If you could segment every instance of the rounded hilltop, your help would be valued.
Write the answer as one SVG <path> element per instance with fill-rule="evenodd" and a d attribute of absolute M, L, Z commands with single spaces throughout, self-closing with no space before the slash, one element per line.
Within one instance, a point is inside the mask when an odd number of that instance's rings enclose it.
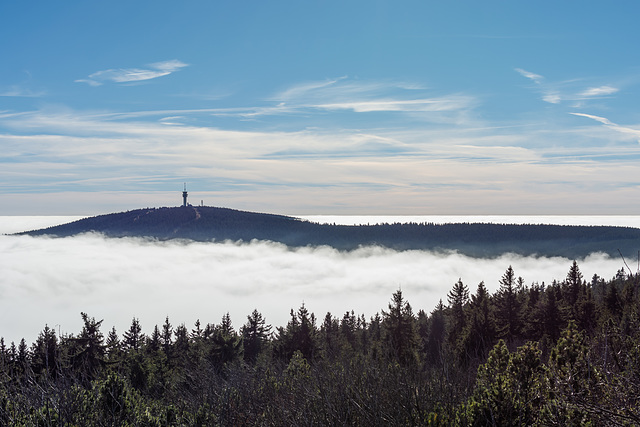
<path fill-rule="evenodd" d="M 399 250 L 421 250 L 454 251 L 477 257 L 498 256 L 505 253 L 545 256 L 562 256 L 570 258 L 580 258 L 595 252 L 601 252 L 618 257 L 620 252 L 633 259 L 640 246 L 640 229 L 626 227 L 594 226 L 487 224 L 419 224 L 335 225 L 315 223 L 288 216 L 244 211 L 221 207 L 193 206 L 187 203 L 177 207 L 147 208 L 96 216 L 43 229 L 19 233 L 34 236 L 44 235 L 64 237 L 87 233 L 100 233 L 107 237 L 141 237 L 161 240 L 182 239 L 197 241 L 238 241 L 249 242 L 253 240 L 271 241 L 294 247 L 326 245 L 341 250 L 353 250 L 360 247 L 376 245 Z"/>

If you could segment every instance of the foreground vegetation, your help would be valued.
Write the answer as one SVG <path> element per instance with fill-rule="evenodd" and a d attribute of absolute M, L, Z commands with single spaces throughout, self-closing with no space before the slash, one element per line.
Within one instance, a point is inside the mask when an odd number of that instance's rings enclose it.
<path fill-rule="evenodd" d="M 321 320 L 303 306 L 292 312 L 288 325 L 273 329 L 256 309 L 236 332 L 227 313 L 218 324 L 172 325 L 168 319 L 146 336 L 136 318 L 121 336 L 114 328 L 103 332 L 103 322 L 82 313 L 84 325 L 79 334 L 59 336 L 46 325 L 33 345 L 0 342 L 0 425 L 151 425 L 535 425 L 640 425 L 640 347 L 639 276 L 621 270 L 609 281 L 595 275 L 587 282 L 574 261 L 564 281 L 528 285 L 509 267 L 501 278 L 499 289 L 492 295 L 481 282 L 472 293 L 460 279 L 432 312 L 414 311 L 400 290 L 394 293 L 387 308 L 369 319 L 349 312 L 337 318 L 328 312 Z"/>

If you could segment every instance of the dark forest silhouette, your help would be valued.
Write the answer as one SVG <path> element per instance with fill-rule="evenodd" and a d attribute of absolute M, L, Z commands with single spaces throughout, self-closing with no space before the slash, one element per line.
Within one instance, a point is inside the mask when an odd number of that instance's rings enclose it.
<path fill-rule="evenodd" d="M 553 256 L 563 256 L 571 259 L 584 257 L 594 252 L 601 252 L 617 257 L 621 251 L 628 258 L 635 259 L 640 241 L 640 229 L 627 227 L 600 226 L 530 225 L 465 223 L 452 224 L 402 223 L 351 226 L 320 224 L 280 215 L 247 212 L 224 208 L 197 206 L 142 209 L 87 218 L 67 224 L 24 233 L 32 235 L 53 235 L 63 237 L 89 232 L 98 232 L 110 237 L 136 236 L 162 239 L 188 239 L 200 241 L 235 241 L 268 240 L 292 246 L 309 246 L 327 245 L 342 250 L 352 250 L 362 246 L 377 245 L 399 250 L 421 249 L 446 251 L 453 250 L 473 257 L 493 257 L 508 252 L 524 255 Z"/>

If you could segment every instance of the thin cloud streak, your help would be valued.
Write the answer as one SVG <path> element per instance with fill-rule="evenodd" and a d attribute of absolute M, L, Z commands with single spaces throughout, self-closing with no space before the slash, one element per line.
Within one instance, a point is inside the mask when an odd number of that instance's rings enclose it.
<path fill-rule="evenodd" d="M 148 333 L 168 315 L 174 324 L 185 322 L 190 327 L 198 318 L 203 322 L 219 322 L 223 314 L 230 312 L 235 328 L 240 327 L 254 308 L 262 312 L 270 324 L 286 325 L 290 308 L 296 309 L 303 303 L 319 317 L 330 311 L 337 317 L 349 309 L 369 317 L 385 308 L 393 292 L 400 287 L 414 308 L 430 311 L 460 277 L 473 293 L 481 280 L 493 291 L 497 289 L 499 279 L 510 264 L 527 284 L 564 278 L 572 261 L 564 258 L 542 258 L 507 255 L 492 260 L 471 258 L 454 253 L 443 254 L 421 251 L 400 252 L 376 247 L 366 247 L 350 252 L 341 252 L 327 247 L 290 249 L 282 245 L 265 242 L 254 242 L 249 244 L 160 242 L 138 239 L 106 239 L 99 235 L 91 234 L 70 238 L 56 239 L 21 236 L 0 236 L 0 326 L 0 334 L 8 342 L 25 337 L 30 342 L 45 325 L 59 325 L 62 333 L 77 333 L 81 328 L 80 311 L 105 320 L 105 329 L 115 326 L 120 334 L 129 326 L 132 317 L 138 317 Z M 595 273 L 611 278 L 621 266 L 619 261 L 597 254 L 578 261 L 584 277 L 589 278 Z"/>
<path fill-rule="evenodd" d="M 606 85 L 598 87 L 589 88 L 580 94 L 582 96 L 587 98 L 594 97 L 604 96 L 613 94 L 618 92 L 620 89 L 610 86 Z"/>
<path fill-rule="evenodd" d="M 523 76 L 529 79 L 538 84 L 544 79 L 544 77 L 540 75 L 530 72 L 520 68 L 515 68 L 515 70 Z"/>
<path fill-rule="evenodd" d="M 349 109 L 355 112 L 374 112 L 379 111 L 402 112 L 419 112 L 450 111 L 463 109 L 469 107 L 471 103 L 469 98 L 465 97 L 450 97 L 452 98 L 428 99 L 402 100 L 382 100 L 355 102 L 347 102 L 331 104 L 322 104 L 314 106 L 315 108 L 331 110 Z"/>
<path fill-rule="evenodd" d="M 256 109 L 256 114 L 290 113 L 312 109 L 329 110 L 350 110 L 357 113 L 384 112 L 403 112 L 407 113 L 426 112 L 460 111 L 472 108 L 476 101 L 470 96 L 454 95 L 435 97 L 425 97 L 425 88 L 420 85 L 401 82 L 367 81 L 349 80 L 346 76 L 336 79 L 295 85 L 275 95 L 273 101 L 278 102 L 277 106 L 263 109 Z"/>
<path fill-rule="evenodd" d="M 594 87 L 589 87 L 585 89 L 579 89 L 569 90 L 582 81 L 580 80 L 571 80 L 557 83 L 548 83 L 542 75 L 536 74 L 520 68 L 515 68 L 516 72 L 535 83 L 536 90 L 541 93 L 541 99 L 548 103 L 555 104 L 559 104 L 566 101 L 583 101 L 602 98 L 619 92 L 619 88 L 609 85 L 605 85 Z"/>
<path fill-rule="evenodd" d="M 96 72 L 92 74 L 86 79 L 81 79 L 75 80 L 75 82 L 86 83 L 92 86 L 100 86 L 106 82 L 127 83 L 148 80 L 168 75 L 189 65 L 177 60 L 166 61 L 149 64 L 150 69 L 131 68 L 129 69 L 110 69 Z"/>
<path fill-rule="evenodd" d="M 0 97 L 14 97 L 37 98 L 46 95 L 46 91 L 36 91 L 20 86 L 16 86 L 14 85 L 0 92 Z"/>
<path fill-rule="evenodd" d="M 637 139 L 640 144 L 640 129 L 636 129 L 622 126 L 612 122 L 608 119 L 603 117 L 582 113 L 568 113 L 576 116 L 585 117 L 594 120 L 603 124 L 607 127 L 615 131 L 625 134 L 630 135 Z"/>

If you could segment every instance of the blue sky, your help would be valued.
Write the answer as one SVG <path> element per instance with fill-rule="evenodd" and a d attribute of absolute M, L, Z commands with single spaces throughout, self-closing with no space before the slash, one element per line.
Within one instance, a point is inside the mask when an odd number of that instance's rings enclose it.
<path fill-rule="evenodd" d="M 637 54 L 639 3 L 632 1 L 606 2 L 340 1 L 167 2 L 158 0 L 129 2 L 29 1 L 0 3 L 1 64 L 0 77 L 0 215 L 95 214 L 143 207 L 180 205 L 183 181 L 187 183 L 193 203 L 289 214 L 637 214 L 640 207 L 640 60 Z"/>

